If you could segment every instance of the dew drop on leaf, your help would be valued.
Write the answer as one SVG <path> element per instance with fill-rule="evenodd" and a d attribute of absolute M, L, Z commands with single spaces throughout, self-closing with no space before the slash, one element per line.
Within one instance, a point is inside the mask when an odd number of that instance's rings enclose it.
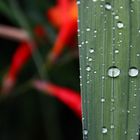
<path fill-rule="evenodd" d="M 134 94 L 134 97 L 138 96 L 136 95 L 138 94 Z"/>
<path fill-rule="evenodd" d="M 86 72 L 87 70 L 88 72 L 91 71 L 91 67 L 89 66 L 87 66 L 86 68 Z"/>
<path fill-rule="evenodd" d="M 94 51 L 93 47 L 92 49 L 91 47 L 89 50 L 90 53 L 93 53 Z"/>
<path fill-rule="evenodd" d="M 117 15 L 116 14 L 115 19 L 119 19 L 119 16 Z"/>
<path fill-rule="evenodd" d="M 105 78 L 105 76 L 102 76 L 103 81 Z"/>
<path fill-rule="evenodd" d="M 105 98 L 102 97 L 101 100 L 102 103 L 105 102 Z"/>
<path fill-rule="evenodd" d="M 127 132 L 127 131 L 125 131 L 124 133 L 126 136 Z"/>
<path fill-rule="evenodd" d="M 136 132 L 136 135 L 139 135 L 139 132 Z"/>
<path fill-rule="evenodd" d="M 124 24 L 120 21 L 118 23 L 117 21 L 117 26 L 119 29 L 124 28 Z"/>
<path fill-rule="evenodd" d="M 90 56 L 88 59 L 89 63 L 90 62 L 93 60 Z"/>
<path fill-rule="evenodd" d="M 135 67 L 133 67 L 129 69 L 129 76 L 134 77 L 138 76 L 139 72 L 139 70 Z"/>
<path fill-rule="evenodd" d="M 109 127 L 112 129 L 114 129 L 114 125 L 113 124 Z"/>
<path fill-rule="evenodd" d="M 116 67 L 110 67 L 108 70 L 108 76 L 113 77 L 114 77 L 114 78 L 119 76 L 120 74 L 120 69 Z"/>
<path fill-rule="evenodd" d="M 97 30 L 94 30 L 94 33 L 97 33 Z"/>
<path fill-rule="evenodd" d="M 80 3 L 80 1 L 77 1 L 77 5 L 81 4 Z"/>
<path fill-rule="evenodd" d="M 94 74 L 98 73 L 96 72 L 98 71 L 94 71 Z"/>
<path fill-rule="evenodd" d="M 136 109 L 136 106 L 133 106 L 133 109 Z"/>
<path fill-rule="evenodd" d="M 90 28 L 87 28 L 86 31 L 90 31 Z"/>
<path fill-rule="evenodd" d="M 110 10 L 112 9 L 112 7 L 110 3 L 106 3 L 105 5 L 105 9 Z"/>
<path fill-rule="evenodd" d="M 86 130 L 83 130 L 83 134 L 86 135 L 88 134 L 88 130 L 84 129 Z"/>
<path fill-rule="evenodd" d="M 107 128 L 106 127 L 102 127 L 102 133 L 105 134 L 108 132 Z"/>
<path fill-rule="evenodd" d="M 113 97 L 111 100 L 111 102 L 114 102 L 115 101 Z"/>
<path fill-rule="evenodd" d="M 115 54 L 118 54 L 119 52 L 119 50 L 117 48 L 115 51 Z"/>
<path fill-rule="evenodd" d="M 128 110 L 127 112 L 129 115 L 130 111 L 130 110 Z"/>

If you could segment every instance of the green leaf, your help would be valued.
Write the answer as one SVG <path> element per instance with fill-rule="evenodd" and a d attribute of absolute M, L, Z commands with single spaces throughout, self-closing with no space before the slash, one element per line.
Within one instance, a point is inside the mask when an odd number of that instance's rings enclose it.
<path fill-rule="evenodd" d="M 82 0 L 78 1 L 79 7 L 79 30 L 78 34 L 79 38 L 80 56 L 81 78 L 82 103 L 83 107 L 83 130 L 84 140 L 128 140 L 138 140 L 139 130 L 140 110 L 139 112 L 140 97 L 139 93 L 140 85 L 140 78 L 138 73 L 140 66 L 139 59 L 140 61 L 140 49 L 139 51 L 140 38 L 139 40 L 140 34 L 139 30 L 140 28 L 140 18 L 139 14 L 140 8 L 140 1 L 136 0 L 135 1 L 121 0 L 114 1 L 108 0 L 88 0 L 86 1 Z"/>

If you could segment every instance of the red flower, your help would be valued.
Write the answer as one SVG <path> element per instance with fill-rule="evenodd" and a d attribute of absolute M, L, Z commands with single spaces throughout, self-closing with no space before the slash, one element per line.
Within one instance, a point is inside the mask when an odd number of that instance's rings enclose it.
<path fill-rule="evenodd" d="M 32 52 L 33 47 L 31 43 L 24 41 L 22 42 L 21 42 L 19 46 L 13 56 L 11 64 L 7 74 L 6 75 L 3 81 L 3 92 L 8 92 L 14 85 L 18 76 L 18 75 L 20 72 L 22 68 L 27 61 L 30 57 Z"/>
<path fill-rule="evenodd" d="M 17 79 L 18 75 L 23 67 L 29 59 L 31 56 L 33 50 L 34 52 L 34 47 L 35 47 L 34 43 L 32 41 L 26 40 L 28 41 L 22 41 L 19 45 L 13 56 L 11 64 L 9 69 L 5 77 L 4 78 L 3 83 L 2 92 L 7 93 L 10 91 L 15 84 Z M 45 35 L 45 31 L 43 27 L 44 26 L 38 25 L 37 24 L 34 30 L 35 35 L 40 38 L 43 38 Z"/>
<path fill-rule="evenodd" d="M 60 29 L 60 30 L 57 37 L 53 47 L 51 51 L 49 56 L 51 61 L 55 61 L 58 56 L 59 56 L 63 49 L 65 45 L 69 44 L 70 42 L 77 33 L 77 23 L 78 11 L 77 7 L 76 2 L 75 0 L 71 1 L 72 0 L 58 0 L 58 2 L 56 6 L 52 8 L 48 11 L 47 10 L 47 15 L 51 23 L 56 27 Z"/>
<path fill-rule="evenodd" d="M 58 86 L 51 83 L 39 81 L 35 81 L 34 83 L 34 87 L 43 92 L 47 94 L 51 95 L 55 97 L 65 104 L 67 106 L 80 118 L 81 118 L 81 98 L 79 93 L 72 90 L 68 88 Z"/>

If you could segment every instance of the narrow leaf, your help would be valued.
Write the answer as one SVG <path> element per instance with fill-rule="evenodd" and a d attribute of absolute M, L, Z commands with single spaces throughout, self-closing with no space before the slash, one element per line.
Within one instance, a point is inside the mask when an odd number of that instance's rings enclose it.
<path fill-rule="evenodd" d="M 79 28 L 78 32 L 79 40 L 81 80 L 82 101 L 83 111 L 83 132 L 84 140 L 138 140 L 139 131 L 140 113 L 139 109 L 140 103 L 140 94 L 139 96 L 140 84 L 139 72 L 140 64 L 140 52 L 139 48 L 140 40 L 140 18 L 139 14 L 140 8 L 140 1 L 138 0 L 133 1 L 123 0 L 105 0 L 107 1 L 101 0 L 82 0 L 77 2 L 79 6 Z"/>

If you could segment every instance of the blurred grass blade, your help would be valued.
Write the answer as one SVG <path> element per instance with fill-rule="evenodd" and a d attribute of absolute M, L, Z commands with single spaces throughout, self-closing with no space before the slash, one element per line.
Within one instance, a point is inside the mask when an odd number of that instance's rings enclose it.
<path fill-rule="evenodd" d="M 140 64 L 140 51 L 139 47 L 140 41 L 140 1 L 136 0 L 135 1 L 121 0 L 114 1 L 108 0 L 104 1 L 104 0 L 82 0 L 77 2 L 79 6 L 79 28 L 78 32 L 80 53 L 81 87 L 82 95 L 83 117 L 83 132 L 84 140 L 138 140 L 139 131 L 140 115 L 140 96 L 139 92 L 140 88 L 140 78 L 139 74 Z"/>
<path fill-rule="evenodd" d="M 7 4 L 1 0 L 0 5 L 0 12 L 7 16 L 9 18 L 13 21 L 13 19 L 11 15 L 11 12 Z"/>

